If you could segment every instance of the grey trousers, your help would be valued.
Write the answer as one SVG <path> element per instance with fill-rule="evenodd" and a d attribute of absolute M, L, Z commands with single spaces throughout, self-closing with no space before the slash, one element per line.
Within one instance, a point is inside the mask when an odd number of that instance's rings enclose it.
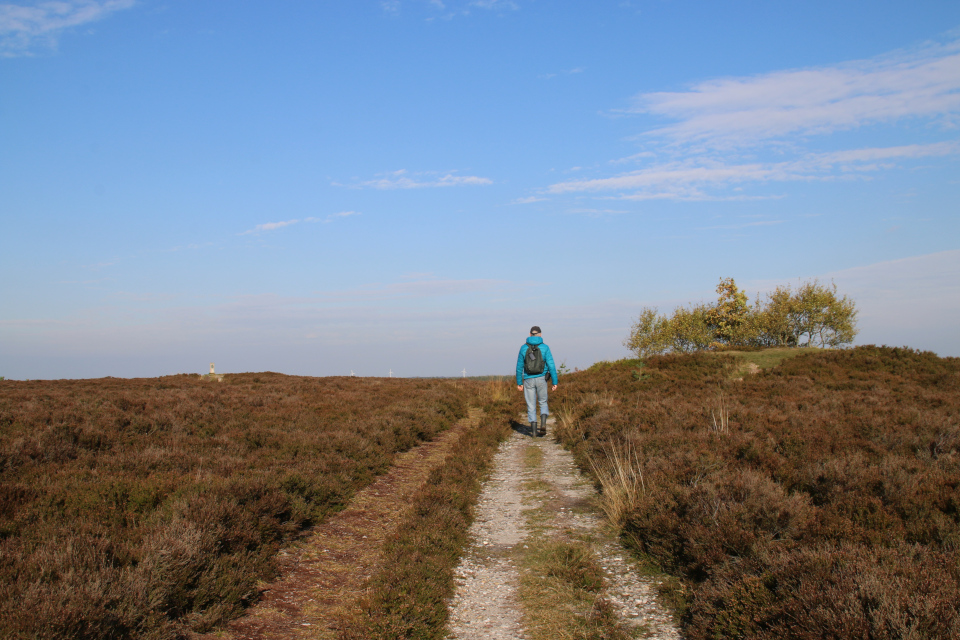
<path fill-rule="evenodd" d="M 536 409 L 537 401 L 539 400 L 540 415 L 548 415 L 548 387 L 545 376 L 541 376 L 534 378 L 528 378 L 523 381 L 524 393 L 524 397 L 526 401 L 529 422 L 536 422 Z"/>

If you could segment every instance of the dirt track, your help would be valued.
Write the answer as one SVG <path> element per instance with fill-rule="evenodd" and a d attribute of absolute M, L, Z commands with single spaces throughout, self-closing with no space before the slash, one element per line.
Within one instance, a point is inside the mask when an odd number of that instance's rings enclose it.
<path fill-rule="evenodd" d="M 462 420 L 435 440 L 421 445 L 399 456 L 391 470 L 371 485 L 357 494 L 346 509 L 315 528 L 311 535 L 294 548 L 282 553 L 282 578 L 264 587 L 260 602 L 243 617 L 230 623 L 224 632 L 193 636 L 199 640 L 314 640 L 337 637 L 337 623 L 357 600 L 367 580 L 377 567 L 383 542 L 396 528 L 411 496 L 422 486 L 431 470 L 439 464 L 462 433 L 475 426 L 481 415 L 480 410 L 472 410 L 470 416 Z"/>
<path fill-rule="evenodd" d="M 500 448 L 494 460 L 494 467 L 480 497 L 475 522 L 471 529 L 473 544 L 457 569 L 458 588 L 451 610 L 452 635 L 459 640 L 517 640 L 533 637 L 523 624 L 524 616 L 517 594 L 520 577 L 518 567 L 527 541 L 536 535 L 550 535 L 559 532 L 589 540 L 597 559 L 604 570 L 606 587 L 601 595 L 611 602 L 624 626 L 640 636 L 660 640 L 680 639 L 680 634 L 670 615 L 656 599 L 656 579 L 639 574 L 635 564 L 596 514 L 592 502 L 595 490 L 576 468 L 571 455 L 550 437 L 532 438 L 519 429 Z M 531 455 L 530 447 L 539 449 L 541 455 Z"/>

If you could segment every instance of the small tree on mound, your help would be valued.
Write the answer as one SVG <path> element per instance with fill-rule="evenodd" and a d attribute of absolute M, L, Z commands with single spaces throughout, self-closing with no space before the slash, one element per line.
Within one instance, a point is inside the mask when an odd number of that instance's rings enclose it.
<path fill-rule="evenodd" d="M 789 285 L 779 286 L 762 302 L 758 299 L 754 305 L 750 306 L 746 293 L 739 290 L 733 278 L 721 279 L 717 289 L 719 296 L 717 303 L 677 307 L 671 317 L 659 314 L 656 308 L 644 307 L 624 344 L 640 358 L 669 352 L 684 353 L 728 346 L 804 346 L 837 347 L 851 343 L 856 335 L 856 310 L 854 302 L 846 296 L 838 297 L 836 284 L 824 285 L 817 280 L 804 283 L 794 292 Z"/>
<path fill-rule="evenodd" d="M 717 303 L 707 308 L 706 315 L 707 323 L 713 334 L 713 340 L 710 346 L 721 346 L 727 344 L 737 344 L 750 339 L 744 333 L 751 310 L 746 293 L 739 290 L 733 278 L 722 279 L 715 290 L 719 295 Z"/>
<path fill-rule="evenodd" d="M 761 345 L 838 347 L 852 342 L 856 335 L 856 310 L 854 302 L 846 296 L 838 297 L 836 284 L 826 286 L 816 280 L 802 284 L 794 293 L 789 285 L 779 287 L 768 296 L 766 305 L 758 309 L 757 323 L 761 330 Z"/>

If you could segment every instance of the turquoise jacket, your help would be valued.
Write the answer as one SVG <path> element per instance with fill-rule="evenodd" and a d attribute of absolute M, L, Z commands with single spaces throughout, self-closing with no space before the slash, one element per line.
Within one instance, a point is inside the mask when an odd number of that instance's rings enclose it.
<path fill-rule="evenodd" d="M 558 376 L 553 357 L 548 345 L 544 344 L 541 336 L 531 336 L 527 338 L 526 342 L 520 349 L 517 362 L 516 375 L 517 384 L 522 385 L 524 379 L 543 377 L 548 371 L 551 376 L 553 384 L 557 384 Z M 546 365 L 544 373 L 538 374 L 528 374 L 524 372 L 524 359 L 529 345 L 537 345 L 542 353 Z"/>

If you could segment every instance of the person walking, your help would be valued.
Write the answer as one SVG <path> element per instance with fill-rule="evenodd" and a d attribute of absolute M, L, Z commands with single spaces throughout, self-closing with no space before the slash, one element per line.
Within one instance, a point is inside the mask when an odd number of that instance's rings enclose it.
<path fill-rule="evenodd" d="M 516 379 L 519 390 L 523 391 L 526 402 L 532 437 L 537 437 L 538 433 L 536 413 L 537 404 L 539 400 L 540 417 L 539 436 L 546 435 L 546 422 L 548 414 L 548 385 L 545 377 L 550 374 L 553 384 L 551 390 L 557 390 L 558 375 L 550 348 L 542 341 L 540 326 L 533 326 L 530 331 L 530 335 L 520 349 L 517 362 Z"/>

